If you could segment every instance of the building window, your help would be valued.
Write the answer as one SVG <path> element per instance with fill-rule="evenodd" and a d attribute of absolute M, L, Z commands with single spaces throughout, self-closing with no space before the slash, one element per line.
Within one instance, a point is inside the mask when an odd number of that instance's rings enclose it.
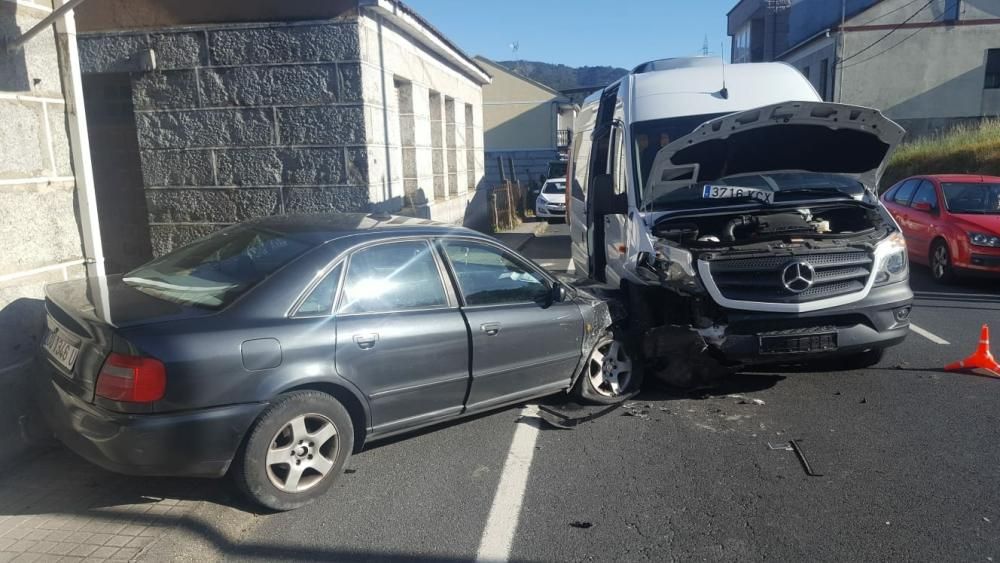
<path fill-rule="evenodd" d="M 433 186 L 434 199 L 443 199 L 447 197 L 447 177 L 445 171 L 443 103 L 441 94 L 435 91 L 430 91 L 428 96 L 431 131 Z"/>
<path fill-rule="evenodd" d="M 1000 49 L 988 49 L 987 56 L 985 78 L 985 89 L 1000 89 Z"/>
<path fill-rule="evenodd" d="M 961 0 L 948 0 L 946 3 L 943 21 L 948 22 L 954 22 L 959 20 L 961 11 Z"/>
<path fill-rule="evenodd" d="M 828 83 L 829 63 L 829 59 L 823 59 L 820 64 L 819 73 L 819 93 L 824 100 L 829 100 L 828 91 Z"/>
<path fill-rule="evenodd" d="M 752 22 L 748 21 L 736 33 L 733 40 L 733 44 L 732 63 L 744 63 L 751 62 L 751 48 Z"/>
<path fill-rule="evenodd" d="M 466 145 L 466 156 L 467 182 L 468 190 L 472 191 L 476 189 L 477 176 L 476 171 L 475 146 L 475 135 L 473 105 L 469 104 L 465 104 L 465 123 Z"/>

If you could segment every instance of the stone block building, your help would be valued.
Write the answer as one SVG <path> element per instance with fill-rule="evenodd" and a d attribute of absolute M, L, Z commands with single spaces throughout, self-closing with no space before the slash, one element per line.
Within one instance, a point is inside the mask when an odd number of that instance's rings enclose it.
<path fill-rule="evenodd" d="M 32 415 L 29 379 L 34 372 L 33 358 L 44 332 L 44 285 L 51 282 L 123 272 L 153 256 L 232 223 L 258 216 L 293 212 L 381 210 L 479 226 L 486 223 L 483 148 L 482 86 L 491 79 L 477 64 L 408 7 L 395 0 L 83 0 L 0 0 L 0 243 L 0 434 L 0 467 L 18 455 L 39 420 Z"/>
<path fill-rule="evenodd" d="M 119 30 L 118 0 L 90 0 L 80 8 L 81 32 L 79 43 L 97 180 L 121 221 L 106 232 L 106 254 L 123 269 L 234 222 L 270 214 L 333 211 L 382 211 L 469 224 L 485 221 L 486 205 L 477 206 L 476 191 L 483 178 L 482 86 L 491 79 L 478 65 L 406 6 L 394 0 L 322 3 L 304 18 L 293 11 L 280 21 L 231 21 L 233 13 L 246 20 L 254 7 L 232 1 L 230 15 L 208 16 L 195 10 L 148 14 L 145 20 L 126 22 L 136 29 Z M 143 221 L 148 221 L 148 243 L 132 238 L 143 231 Z M 127 9 L 134 14 L 139 1 L 130 2 Z"/>

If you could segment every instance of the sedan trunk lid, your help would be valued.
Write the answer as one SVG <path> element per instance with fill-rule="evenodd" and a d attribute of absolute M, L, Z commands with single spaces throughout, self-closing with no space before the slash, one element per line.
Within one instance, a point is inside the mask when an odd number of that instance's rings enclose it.
<path fill-rule="evenodd" d="M 101 277 L 93 277 L 46 285 L 47 332 L 43 341 L 43 357 L 65 380 L 66 386 L 74 393 L 88 401 L 93 401 L 96 379 L 107 356 L 112 351 L 137 354 L 119 334 L 117 330 L 144 324 L 212 315 L 215 311 L 177 304 L 155 298 L 136 289 L 123 282 L 120 275 Z"/>

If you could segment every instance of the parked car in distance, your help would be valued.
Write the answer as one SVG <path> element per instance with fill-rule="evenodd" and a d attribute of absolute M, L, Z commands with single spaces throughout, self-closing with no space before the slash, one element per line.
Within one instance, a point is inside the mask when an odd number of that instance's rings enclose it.
<path fill-rule="evenodd" d="M 553 219 L 565 219 L 566 213 L 566 178 L 555 178 L 545 182 L 536 200 L 535 207 L 535 211 L 536 217 L 551 221 Z"/>
<path fill-rule="evenodd" d="M 350 454 L 368 441 L 565 390 L 599 403 L 615 403 L 640 383 L 639 365 L 631 365 L 628 345 L 615 339 L 608 302 L 551 277 L 544 269 L 487 236 L 464 228 L 387 215 L 340 214 L 265 218 L 232 226 L 156 259 L 126 274 L 58 283 L 46 287 L 47 331 L 41 350 L 37 393 L 44 413 L 59 438 L 79 455 L 114 472 L 143 475 L 231 477 L 252 500 L 277 511 L 299 507 L 322 495 L 341 472 Z"/>
<path fill-rule="evenodd" d="M 881 195 L 882 202 L 899 224 L 906 239 L 909 257 L 912 262 L 929 266 L 934 279 L 943 282 L 951 281 L 956 275 L 972 273 L 1000 274 L 1000 177 L 973 175 L 929 175 L 908 178 L 894 185 Z"/>

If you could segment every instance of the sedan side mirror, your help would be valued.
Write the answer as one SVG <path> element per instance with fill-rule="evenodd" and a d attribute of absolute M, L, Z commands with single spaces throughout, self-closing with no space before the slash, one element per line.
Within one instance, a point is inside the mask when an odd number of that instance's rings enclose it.
<path fill-rule="evenodd" d="M 928 202 L 917 202 L 912 205 L 913 209 L 918 211 L 930 213 L 933 212 L 933 206 Z"/>
<path fill-rule="evenodd" d="M 557 282 L 553 284 L 551 288 L 550 299 L 550 303 L 556 303 L 565 302 L 569 297 L 569 293 L 566 287 L 562 284 Z"/>

